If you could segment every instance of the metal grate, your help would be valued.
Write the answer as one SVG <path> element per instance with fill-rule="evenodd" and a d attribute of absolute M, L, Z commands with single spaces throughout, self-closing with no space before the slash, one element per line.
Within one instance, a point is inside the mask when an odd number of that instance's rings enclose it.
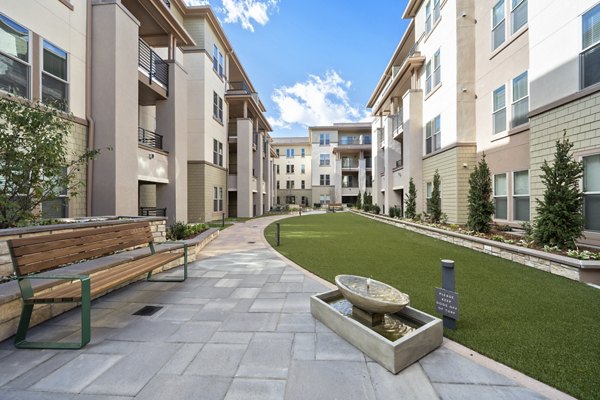
<path fill-rule="evenodd" d="M 131 315 L 150 316 L 154 314 L 158 311 L 164 307 L 161 306 L 145 306 L 140 309 Z"/>

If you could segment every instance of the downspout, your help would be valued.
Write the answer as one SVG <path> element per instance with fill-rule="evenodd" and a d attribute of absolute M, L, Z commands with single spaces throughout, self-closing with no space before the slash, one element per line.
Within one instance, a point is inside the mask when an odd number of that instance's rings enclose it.
<path fill-rule="evenodd" d="M 88 125 L 88 129 L 87 146 L 90 151 L 94 150 L 94 138 L 95 124 L 92 115 L 92 102 L 91 98 L 92 84 L 92 80 L 91 76 L 92 70 L 92 0 L 87 0 L 86 21 L 86 67 L 85 90 L 85 108 L 86 118 Z M 86 216 L 92 216 L 92 210 L 93 175 L 94 160 L 90 159 L 88 163 L 87 170 L 86 195 Z"/>

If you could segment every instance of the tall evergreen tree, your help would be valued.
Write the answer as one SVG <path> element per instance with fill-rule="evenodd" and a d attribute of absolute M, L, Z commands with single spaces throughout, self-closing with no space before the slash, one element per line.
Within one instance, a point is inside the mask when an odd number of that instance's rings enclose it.
<path fill-rule="evenodd" d="M 492 199 L 493 193 L 491 176 L 489 168 L 485 160 L 485 153 L 471 174 L 469 180 L 468 211 L 469 209 L 467 225 L 471 231 L 486 233 L 489 232 L 492 221 L 492 216 L 495 209 Z"/>
<path fill-rule="evenodd" d="M 355 205 L 357 210 L 360 210 L 362 206 L 361 202 L 362 196 L 361 197 L 361 192 L 359 191 L 357 196 L 356 203 Z"/>
<path fill-rule="evenodd" d="M 412 176 L 409 181 L 409 190 L 407 195 L 405 214 L 406 218 L 414 219 L 416 216 L 416 197 L 417 193 L 415 185 Z"/>
<path fill-rule="evenodd" d="M 582 211 L 583 195 L 578 185 L 583 173 L 583 163 L 574 160 L 571 153 L 573 144 L 568 141 L 565 130 L 562 140 L 556 141 L 556 149 L 554 157 L 554 163 L 550 166 L 545 159 L 541 168 L 542 172 L 541 179 L 546 189 L 544 193 L 543 200 L 537 199 L 534 238 L 539 244 L 569 248 L 575 246 L 575 240 L 582 235 L 584 223 Z"/>
<path fill-rule="evenodd" d="M 439 223 L 441 219 L 442 210 L 441 209 L 441 203 L 440 186 L 441 182 L 438 170 L 436 169 L 433 179 L 433 185 L 431 197 L 428 201 L 428 206 L 430 217 L 431 222 L 435 223 Z"/>

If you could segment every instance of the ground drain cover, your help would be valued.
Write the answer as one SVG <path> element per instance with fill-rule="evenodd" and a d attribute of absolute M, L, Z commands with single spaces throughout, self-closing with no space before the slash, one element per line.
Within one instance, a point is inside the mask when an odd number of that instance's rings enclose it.
<path fill-rule="evenodd" d="M 150 316 L 154 314 L 158 311 L 164 307 L 160 306 L 144 306 L 133 314 L 133 315 Z"/>
<path fill-rule="evenodd" d="M 254 244 L 257 243 L 253 241 L 249 241 L 248 244 Z"/>

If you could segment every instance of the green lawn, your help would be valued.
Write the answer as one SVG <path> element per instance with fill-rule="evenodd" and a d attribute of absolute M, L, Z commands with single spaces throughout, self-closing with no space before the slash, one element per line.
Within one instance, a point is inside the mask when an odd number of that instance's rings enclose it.
<path fill-rule="evenodd" d="M 460 296 L 460 317 L 457 331 L 444 330 L 446 336 L 474 350 L 581 399 L 600 399 L 600 291 L 589 286 L 518 264 L 374 221 L 349 213 L 332 213 L 289 218 L 281 221 L 281 244 L 277 250 L 306 269 L 332 282 L 337 274 L 354 274 L 366 276 L 388 283 L 411 296 L 411 306 L 435 315 L 434 288 L 441 285 L 441 259 L 455 260 L 456 290 Z M 275 246 L 275 224 L 271 224 L 265 232 L 266 239 Z"/>

